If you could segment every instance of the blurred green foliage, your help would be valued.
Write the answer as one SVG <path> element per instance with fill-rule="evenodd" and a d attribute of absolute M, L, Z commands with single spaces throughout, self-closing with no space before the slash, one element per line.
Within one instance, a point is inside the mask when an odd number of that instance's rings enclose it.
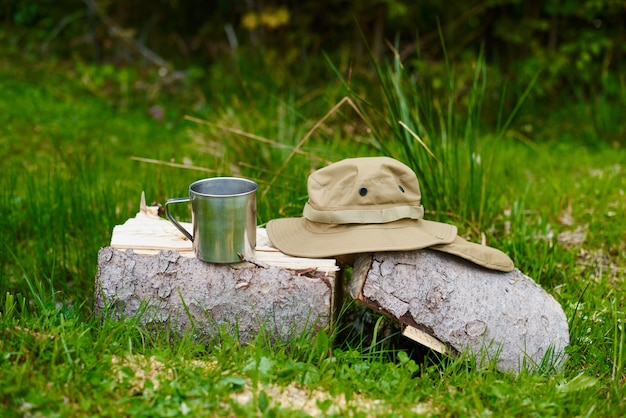
<path fill-rule="evenodd" d="M 31 31 L 27 39 L 32 43 L 33 31 L 37 33 L 41 48 L 63 54 L 76 54 L 99 61 L 123 62 L 136 57 L 137 52 L 124 46 L 123 40 L 132 39 L 178 67 L 210 62 L 243 48 L 268 54 L 297 68 L 302 68 L 311 62 L 307 59 L 323 52 L 332 54 L 348 50 L 354 63 L 367 62 L 366 43 L 377 57 L 395 52 L 404 60 L 418 51 L 422 63 L 437 67 L 446 59 L 456 62 L 470 62 L 483 48 L 487 65 L 499 67 L 502 77 L 514 85 L 527 83 L 538 71 L 542 73 L 531 94 L 546 98 L 582 86 L 586 96 L 620 84 L 625 48 L 626 6 L 622 0 L 551 0 L 547 1 L 491 0 L 450 2 L 398 0 L 259 1 L 142 0 L 131 2 L 116 0 L 4 0 L 0 8 L 0 21 L 11 28 Z M 397 50 L 388 47 L 388 40 L 396 40 Z M 443 39 L 448 48 L 440 48 Z"/>

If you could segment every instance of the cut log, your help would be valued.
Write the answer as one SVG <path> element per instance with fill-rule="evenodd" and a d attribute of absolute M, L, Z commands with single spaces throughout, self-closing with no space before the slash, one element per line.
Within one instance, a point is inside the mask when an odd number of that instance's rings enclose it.
<path fill-rule="evenodd" d="M 158 329 L 166 327 L 180 334 L 188 331 L 201 338 L 215 337 L 222 329 L 232 333 L 243 343 L 250 342 L 261 331 L 273 339 L 287 341 L 296 336 L 315 332 L 331 324 L 340 292 L 336 285 L 338 266 L 333 259 L 307 259 L 290 257 L 269 246 L 264 229 L 258 228 L 255 258 L 240 263 L 226 264 L 206 263 L 196 258 L 189 241 L 166 220 L 141 212 L 136 217 L 114 228 L 110 246 L 100 250 L 98 257 L 98 271 L 95 281 L 95 312 L 121 318 L 138 316 L 141 324 Z"/>
<path fill-rule="evenodd" d="M 412 251 L 366 254 L 357 256 L 348 289 L 352 297 L 403 324 L 405 336 L 441 352 L 474 354 L 478 365 L 494 361 L 499 371 L 518 372 L 524 367 L 533 369 L 541 365 L 560 367 L 566 359 L 565 348 L 569 343 L 568 322 L 559 303 L 532 280 L 517 269 L 507 273 L 485 269 L 455 256 L 429 249 Z"/>

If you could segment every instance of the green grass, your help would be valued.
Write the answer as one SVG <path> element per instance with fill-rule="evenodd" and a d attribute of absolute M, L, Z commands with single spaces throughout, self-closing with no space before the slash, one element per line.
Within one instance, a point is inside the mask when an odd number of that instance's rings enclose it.
<path fill-rule="evenodd" d="M 484 125 L 491 108 L 482 81 L 490 75 L 478 59 L 465 107 L 451 108 L 456 85 L 452 65 L 449 72 L 450 96 L 432 98 L 398 66 L 382 67 L 365 90 L 353 85 L 348 92 L 340 76 L 308 87 L 276 80 L 269 69 L 240 62 L 218 64 L 193 84 L 149 90 L 138 82 L 158 87 L 158 77 L 144 69 L 116 71 L 79 62 L 45 62 L 10 56 L 0 57 L 0 214 L 0 416 L 305 416 L 306 412 L 330 416 L 440 415 L 445 416 L 618 416 L 624 407 L 625 387 L 624 321 L 625 205 L 624 150 L 598 136 L 605 131 L 620 132 L 620 114 L 595 115 L 603 130 L 585 129 L 585 138 L 559 138 L 563 124 L 570 123 L 563 108 L 551 120 L 524 108 L 523 115 L 499 126 Z M 189 182 L 213 174 L 240 174 L 259 181 L 259 223 L 281 216 L 299 216 L 306 198 L 306 179 L 310 171 L 345 157 L 389 154 L 412 165 L 419 173 L 428 217 L 457 224 L 464 236 L 476 241 L 482 238 L 511 255 L 518 267 L 536 280 L 562 304 L 570 324 L 569 359 L 563 371 L 524 372 L 516 376 L 498 373 L 492 365 L 477 369 L 469 358 L 444 359 L 412 346 L 396 334 L 384 339 L 370 326 L 344 340 L 322 332 L 313 342 L 303 338 L 270 347 L 262 334 L 253 344 L 243 347 L 227 334 L 207 346 L 166 332 L 155 334 L 141 328 L 135 318 L 119 321 L 94 317 L 91 310 L 98 249 L 108 245 L 112 228 L 137 213 L 142 190 L 153 201 L 185 195 Z M 291 403 L 281 392 L 308 396 L 314 400 L 304 405 Z M 573 114 L 590 114 L 594 103 L 570 103 Z M 402 120 L 433 151 L 434 159 L 397 120 Z M 531 138 L 526 125 L 541 119 L 543 128 Z M 164 117 L 157 121 L 148 113 L 153 105 L 162 108 Z M 347 95 L 358 105 L 358 113 L 347 102 L 330 112 Z M 497 99 L 503 122 L 509 117 Z M 597 110 L 607 110 L 607 102 L 600 100 Z M 333 342 L 336 348 L 331 356 L 325 355 Z"/>

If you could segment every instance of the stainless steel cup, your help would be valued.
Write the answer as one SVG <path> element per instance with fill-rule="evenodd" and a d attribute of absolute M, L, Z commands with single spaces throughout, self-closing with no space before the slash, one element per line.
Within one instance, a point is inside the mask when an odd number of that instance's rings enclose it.
<path fill-rule="evenodd" d="M 199 180 L 189 185 L 189 197 L 174 198 L 168 199 L 165 205 L 165 211 L 168 218 L 185 236 L 193 242 L 193 246 L 196 256 L 203 261 L 215 263 L 231 263 L 241 261 L 240 255 L 247 257 L 253 257 L 256 244 L 256 193 L 258 186 L 255 182 L 246 179 L 229 177 L 217 177 Z M 169 204 L 190 201 L 192 205 L 192 214 L 193 236 L 177 222 L 170 213 Z"/>

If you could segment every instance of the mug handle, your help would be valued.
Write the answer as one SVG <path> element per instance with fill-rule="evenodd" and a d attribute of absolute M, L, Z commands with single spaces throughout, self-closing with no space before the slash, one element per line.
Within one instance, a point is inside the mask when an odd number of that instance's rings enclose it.
<path fill-rule="evenodd" d="M 183 227 L 174 218 L 170 213 L 168 205 L 171 203 L 181 203 L 190 201 L 190 197 L 185 197 L 181 198 L 171 198 L 166 200 L 165 207 L 165 212 L 168 218 L 189 240 L 193 242 L 193 238 L 191 234 Z"/>

